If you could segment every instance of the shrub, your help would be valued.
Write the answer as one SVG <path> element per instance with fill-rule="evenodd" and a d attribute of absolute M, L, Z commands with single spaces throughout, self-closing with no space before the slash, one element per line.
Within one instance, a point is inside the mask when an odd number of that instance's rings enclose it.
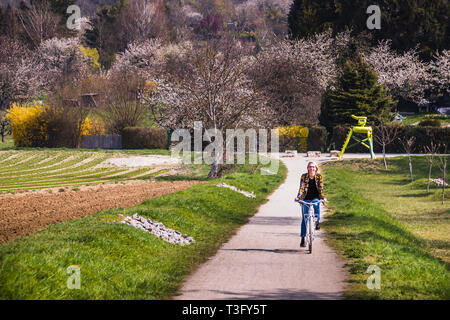
<path fill-rule="evenodd" d="M 105 129 L 103 121 L 99 119 L 92 119 L 92 120 L 88 117 L 86 117 L 81 127 L 81 135 L 101 135 L 105 134 Z"/>
<path fill-rule="evenodd" d="M 83 122 L 80 130 L 76 116 L 73 113 L 73 109 L 64 108 L 47 105 L 40 105 L 35 102 L 31 105 L 23 105 L 13 104 L 11 108 L 7 110 L 7 117 L 11 122 L 11 128 L 15 147 L 77 147 L 82 134 L 100 134 L 104 132 L 101 122 L 87 118 Z"/>
<path fill-rule="evenodd" d="M 325 127 L 319 126 L 314 126 L 316 127 L 311 127 L 309 128 L 309 132 L 307 140 L 308 151 L 318 151 L 325 152 L 327 148 L 326 145 L 327 141 L 328 133 Z"/>
<path fill-rule="evenodd" d="M 90 65 L 93 70 L 99 70 L 101 66 L 99 62 L 99 54 L 97 49 L 95 48 L 86 47 L 80 46 L 80 49 L 84 56 L 90 59 L 91 60 L 91 64 Z"/>
<path fill-rule="evenodd" d="M 440 127 L 441 125 L 441 121 L 438 119 L 427 119 L 420 121 L 418 125 L 424 127 L 428 126 L 433 127 Z"/>
<path fill-rule="evenodd" d="M 449 115 L 441 114 L 429 114 L 425 115 L 425 118 L 428 119 L 450 119 L 450 116 Z"/>
<path fill-rule="evenodd" d="M 15 147 L 37 147 L 46 145 L 49 138 L 48 135 L 47 124 L 43 116 L 49 106 L 39 105 L 34 101 L 33 105 L 21 105 L 13 103 L 13 104 L 7 111 L 6 117 L 11 120 L 11 128 Z"/>
<path fill-rule="evenodd" d="M 161 128 L 134 127 L 127 127 L 123 129 L 122 136 L 122 147 L 125 149 L 141 149 L 145 148 L 154 149 L 168 149 L 168 134 L 167 129 Z"/>
<path fill-rule="evenodd" d="M 284 149 L 292 148 L 301 152 L 307 152 L 308 148 L 307 141 L 309 132 L 308 128 L 296 125 L 291 125 L 293 126 L 278 127 L 279 136 L 281 139 L 281 144 Z"/>

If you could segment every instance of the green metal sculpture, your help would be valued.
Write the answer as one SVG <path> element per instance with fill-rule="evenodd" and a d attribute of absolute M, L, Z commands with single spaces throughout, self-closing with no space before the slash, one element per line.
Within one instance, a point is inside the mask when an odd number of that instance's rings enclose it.
<path fill-rule="evenodd" d="M 366 127 L 367 117 L 357 116 L 351 115 L 352 118 L 358 121 L 358 126 L 353 126 L 348 133 L 344 144 L 339 155 L 339 159 L 341 159 L 350 140 L 352 138 L 357 141 L 357 143 L 350 145 L 349 148 L 358 144 L 361 144 L 368 148 L 372 159 L 375 159 L 375 155 L 373 151 L 372 128 L 373 127 Z M 361 140 L 354 136 L 354 133 L 359 133 L 367 135 L 367 138 Z M 370 144 L 365 143 L 366 141 Z"/>

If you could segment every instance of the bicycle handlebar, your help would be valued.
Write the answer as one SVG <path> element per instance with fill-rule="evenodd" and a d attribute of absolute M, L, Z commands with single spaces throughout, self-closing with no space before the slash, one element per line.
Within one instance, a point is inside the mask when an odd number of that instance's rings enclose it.
<path fill-rule="evenodd" d="M 324 202 L 324 201 L 325 200 L 321 199 L 315 202 L 306 202 L 302 200 L 298 200 L 298 202 L 304 205 L 314 205 Z"/>

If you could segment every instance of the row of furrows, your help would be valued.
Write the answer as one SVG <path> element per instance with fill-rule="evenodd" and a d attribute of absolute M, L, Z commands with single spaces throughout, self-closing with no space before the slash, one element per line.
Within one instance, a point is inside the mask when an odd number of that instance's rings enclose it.
<path fill-rule="evenodd" d="M 56 183 L 54 182 L 50 184 L 45 184 L 33 186 L 16 188 L 8 188 L 4 189 L 0 188 L 0 193 L 27 191 L 41 190 L 44 189 L 60 187 L 67 187 L 86 186 L 102 184 L 106 183 L 110 183 L 125 182 L 133 180 L 146 180 L 142 179 L 136 178 L 138 179 L 108 180 L 86 180 L 78 181 L 71 180 L 67 181 L 63 181 Z"/>
<path fill-rule="evenodd" d="M 25 191 L 65 186 L 74 186 L 98 184 L 108 182 L 116 182 L 136 179 L 143 180 L 153 177 L 167 171 L 168 169 L 159 170 L 150 168 L 141 168 L 137 169 L 129 168 L 105 167 L 97 167 L 109 156 L 90 153 L 83 153 L 35 152 L 31 151 L 29 152 L 10 152 L 0 153 L 0 192 L 13 191 Z"/>
<path fill-rule="evenodd" d="M 62 183 L 67 184 L 90 182 L 93 180 L 100 182 L 104 182 L 124 180 L 129 179 L 135 179 L 136 176 L 144 175 L 149 172 L 149 168 L 139 168 L 141 169 L 136 169 L 122 173 L 125 170 L 121 169 L 105 169 L 106 171 L 102 173 L 92 173 L 88 175 L 74 176 L 67 176 L 63 178 L 51 179 L 36 181 L 31 181 L 28 183 L 14 184 L 4 185 L 0 185 L 0 191 L 13 190 L 17 190 L 25 188 L 33 188 L 38 189 L 44 187 L 48 187 L 57 186 Z M 144 178 L 136 178 L 139 179 L 146 179 Z"/>
<path fill-rule="evenodd" d="M 19 154 L 15 157 L 9 158 L 5 160 L 0 163 L 1 167 L 1 170 L 5 171 L 4 170 L 10 168 L 8 167 L 13 167 L 28 161 L 34 158 L 35 156 L 35 154 L 25 153 L 23 154 Z"/>
<path fill-rule="evenodd" d="M 44 189 L 62 187 L 67 188 L 72 187 L 85 186 L 98 185 L 104 183 L 104 181 L 93 181 L 85 182 L 87 181 L 82 182 L 68 183 L 64 182 L 47 186 L 46 185 L 40 186 L 36 186 L 20 188 L 8 189 L 0 189 L 0 194 L 2 194 L 12 192 L 22 192 L 39 190 Z"/>
<path fill-rule="evenodd" d="M 20 153 L 3 152 L 1 152 L 0 155 L 0 164 L 1 166 L 2 162 L 7 161 L 18 156 L 19 154 Z"/>
<path fill-rule="evenodd" d="M 39 162 L 41 162 L 49 157 L 49 153 L 40 153 L 38 154 L 28 154 L 22 157 L 20 161 L 16 158 L 11 160 L 6 163 L 0 163 L 0 173 L 6 173 L 8 174 L 12 172 L 18 172 L 32 168 L 36 167 Z"/>
<path fill-rule="evenodd" d="M 95 154 L 81 153 L 77 153 L 71 152 L 73 153 L 58 153 L 56 157 L 50 160 L 47 160 L 55 154 L 48 153 L 44 153 L 42 157 L 45 157 L 44 161 L 37 159 L 33 160 L 29 158 L 28 161 L 22 163 L 21 166 L 18 166 L 17 163 L 14 165 L 9 165 L 6 169 L 0 161 L 0 174 L 8 174 L 14 172 L 27 172 L 41 169 L 45 167 L 51 167 L 67 161 L 66 159 L 85 159 L 93 156 Z M 59 163 L 57 162 L 59 159 Z"/>
<path fill-rule="evenodd" d="M 9 175 L 17 173 L 22 174 L 37 172 L 42 169 L 51 169 L 55 167 L 62 166 L 60 167 L 66 166 L 64 163 L 70 160 L 74 159 L 74 155 L 68 154 L 60 154 L 58 155 L 52 158 L 52 159 L 43 163 L 37 164 L 39 167 L 36 168 L 36 165 L 31 166 L 31 168 L 29 169 L 15 170 L 9 170 L 5 172 L 0 169 L 0 177 L 5 175 Z M 44 164 L 44 166 L 41 165 Z"/>
<path fill-rule="evenodd" d="M 66 172 L 73 172 L 76 170 L 80 171 L 80 168 L 90 168 L 95 166 L 104 161 L 106 157 L 89 157 L 84 156 L 76 158 L 71 157 L 66 160 L 54 165 L 47 167 L 38 168 L 25 172 L 25 174 L 14 174 L 16 172 L 11 172 L 9 175 L 3 174 L 10 178 L 11 178 L 13 174 L 15 179 L 21 178 L 28 178 L 39 175 L 41 177 L 51 176 L 65 173 Z M 0 174 L 0 178 L 3 176 Z"/>
<path fill-rule="evenodd" d="M 24 176 L 20 177 L 14 176 L 15 177 L 4 178 L 0 180 L 0 185 L 5 185 L 16 184 L 19 182 L 28 182 L 37 180 L 39 181 L 46 180 L 50 180 L 53 178 L 70 178 L 77 177 L 81 174 L 88 173 L 95 173 L 96 171 L 100 172 L 103 170 L 109 168 L 97 169 L 92 169 L 92 167 L 104 161 L 104 158 L 94 158 L 89 161 L 77 166 L 68 168 L 58 172 L 58 174 L 49 173 L 45 172 L 40 175 L 36 174 L 32 176 Z"/>

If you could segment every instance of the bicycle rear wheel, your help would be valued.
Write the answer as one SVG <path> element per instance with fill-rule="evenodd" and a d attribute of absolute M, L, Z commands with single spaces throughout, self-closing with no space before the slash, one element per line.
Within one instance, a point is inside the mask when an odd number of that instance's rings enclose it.
<path fill-rule="evenodd" d="M 308 225 L 309 231 L 308 238 L 309 236 L 309 252 L 311 255 L 312 251 L 313 235 L 314 230 L 313 229 L 313 220 L 312 216 L 310 216 Z"/>

